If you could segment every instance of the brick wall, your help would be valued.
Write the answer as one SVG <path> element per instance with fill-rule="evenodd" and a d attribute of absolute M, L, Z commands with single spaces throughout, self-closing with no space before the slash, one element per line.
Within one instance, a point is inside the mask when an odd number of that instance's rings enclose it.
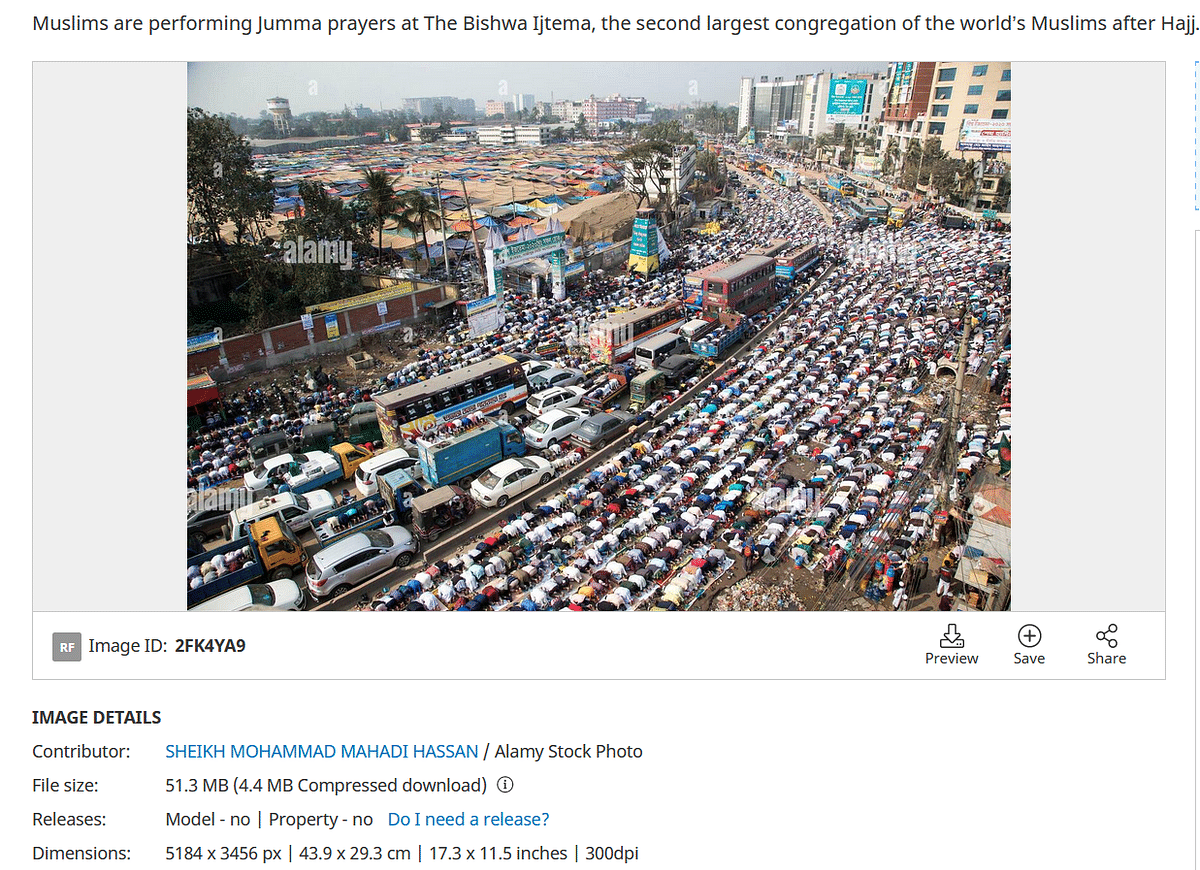
<path fill-rule="evenodd" d="M 381 317 L 375 302 L 336 312 L 340 336 L 334 343 L 328 340 L 324 315 L 314 315 L 311 342 L 300 321 L 279 325 L 263 332 L 236 336 L 225 340 L 221 348 L 206 349 L 187 356 L 188 377 L 207 371 L 218 381 L 254 371 L 261 371 L 275 366 L 292 365 L 302 360 L 328 353 L 343 351 L 348 352 L 359 343 L 362 336 L 412 323 L 428 314 L 424 304 L 446 299 L 444 287 L 419 289 L 416 293 L 388 300 L 386 317 Z M 221 363 L 222 350 L 227 365 Z"/>

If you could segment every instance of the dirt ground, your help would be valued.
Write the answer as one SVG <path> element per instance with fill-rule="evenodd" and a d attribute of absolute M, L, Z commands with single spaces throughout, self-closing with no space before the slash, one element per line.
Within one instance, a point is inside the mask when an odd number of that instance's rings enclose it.
<path fill-rule="evenodd" d="M 335 375 L 341 385 L 371 387 L 386 373 L 396 370 L 417 359 L 422 349 L 436 349 L 448 347 L 445 342 L 432 338 L 422 341 L 420 335 L 416 335 L 412 344 L 403 342 L 403 330 L 394 330 L 385 334 L 365 337 L 359 345 L 340 353 L 329 353 L 292 366 L 282 366 L 223 382 L 221 392 L 235 394 L 247 390 L 269 386 L 277 382 L 291 382 L 294 376 L 302 376 L 306 372 L 320 367 L 325 373 Z M 376 358 L 377 363 L 373 369 L 354 370 L 346 359 L 349 353 L 366 351 Z"/>

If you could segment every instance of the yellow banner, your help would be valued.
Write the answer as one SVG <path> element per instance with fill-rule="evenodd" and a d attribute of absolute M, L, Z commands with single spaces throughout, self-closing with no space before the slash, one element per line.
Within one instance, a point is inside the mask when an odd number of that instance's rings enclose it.
<path fill-rule="evenodd" d="M 396 285 L 356 296 L 305 307 L 305 313 L 314 314 L 339 311 L 364 305 L 398 298 L 415 292 L 418 288 L 416 282 L 409 280 L 401 280 Z"/>

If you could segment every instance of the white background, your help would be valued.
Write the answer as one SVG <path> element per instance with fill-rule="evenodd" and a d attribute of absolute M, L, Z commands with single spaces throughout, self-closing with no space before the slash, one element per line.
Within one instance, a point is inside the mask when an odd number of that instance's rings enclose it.
<path fill-rule="evenodd" d="M 500 621 L 403 623 L 393 656 L 359 659 L 351 642 L 358 622 L 337 629 L 309 615 L 263 678 L 300 676 L 313 657 L 342 660 L 342 682 L 32 682 L 23 652 L 48 657 L 46 634 L 31 637 L 27 511 L 10 516 L 13 589 L 6 618 L 15 656 L 8 683 L 9 805 L 28 807 L 33 774 L 100 776 L 108 785 L 102 799 L 32 801 L 44 809 L 107 808 L 114 820 L 101 838 L 45 829 L 23 843 L 23 809 L 7 845 L 13 865 L 27 861 L 29 842 L 141 843 L 146 867 L 163 852 L 161 779 L 185 773 L 160 758 L 165 742 L 542 742 L 578 739 L 640 744 L 647 756 L 638 766 L 504 770 L 522 783 L 505 810 L 551 812 L 554 836 L 571 842 L 637 843 L 652 867 L 928 867 L 1191 867 L 1194 862 L 1194 525 L 1193 68 L 1183 40 L 1111 35 L 1090 37 L 858 39 L 631 39 L 621 44 L 479 39 L 457 45 L 459 55 L 620 60 L 650 55 L 685 60 L 694 53 L 783 58 L 820 49 L 826 57 L 932 56 L 956 47 L 967 57 L 1166 58 L 1168 316 L 1161 318 L 1160 247 L 1141 236 L 1159 221 L 1162 172 L 1153 124 L 1109 122 L 1112 113 L 1154 118 L 1162 104 L 1156 67 L 1038 68 L 1044 95 L 1015 66 L 1016 192 L 1018 468 L 1016 544 L 1023 583 L 1055 590 L 1050 608 L 1102 608 L 1089 593 L 1117 575 L 1154 610 L 1166 576 L 1166 679 L 1136 682 L 626 682 L 618 678 L 705 677 L 711 659 L 739 656 L 739 640 L 763 629 L 752 616 L 721 622 L 710 643 L 648 657 L 638 635 L 662 629 L 662 621 L 622 620 L 606 644 L 546 646 L 542 656 L 615 678 L 591 682 L 415 684 L 377 680 L 415 673 L 459 678 L 537 676 L 539 662 L 506 657 Z M 40 177 L 29 186 L 34 202 L 59 197 L 62 221 L 37 230 L 60 241 L 38 260 L 39 279 L 66 272 L 79 329 L 37 338 L 54 344 L 58 367 L 37 373 L 36 385 L 69 419 L 38 418 L 33 486 L 61 497 L 37 521 L 59 534 L 35 541 L 38 566 L 86 572 L 111 592 L 156 573 L 172 585 L 176 531 L 155 505 L 178 503 L 174 487 L 142 474 L 143 511 L 136 513 L 106 489 L 115 523 L 98 534 L 71 514 L 82 470 L 66 479 L 55 472 L 64 427 L 79 433 L 70 443 L 149 468 L 176 468 L 177 433 L 158 430 L 148 407 L 161 394 L 164 419 L 176 420 L 181 369 L 182 263 L 183 188 L 181 167 L 183 66 L 139 66 L 118 85 L 121 68 L 79 68 L 76 111 L 82 122 L 101 103 L 108 119 L 148 121 L 134 133 L 76 125 L 72 197 Z M 24 40 L 12 48 L 10 119 L 30 118 L 29 59 L 235 59 L 247 52 L 287 59 L 318 51 L 340 59 L 396 56 L 387 44 L 315 39 L 94 40 L 28 36 L 28 16 L 9 25 Z M 163 709 L 164 725 L 139 728 L 29 728 L 29 709 L 53 707 Z M 130 765 L 35 765 L 28 748 L 39 742 L 111 742 L 136 748 Z M 11 408 L 28 408 L 29 298 L 12 293 Z M 163 364 L 131 383 L 120 369 L 121 335 L 130 330 L 162 332 Z M 864 621 L 827 644 L 830 661 L 851 644 L 884 660 L 893 654 Z M 139 319 L 87 299 L 125 294 L 163 298 L 163 316 Z M 115 444 L 99 437 L 105 408 L 141 408 L 139 427 Z M 207 620 L 198 634 L 253 635 L 247 619 Z M 1045 288 L 1044 313 L 1024 317 L 1031 268 Z M 1164 394 L 1171 442 L 1167 491 L 1158 420 Z M 5 435 L 9 456 L 30 454 L 16 421 Z M 155 633 L 155 616 L 128 617 L 128 637 Z M 437 45 L 425 40 L 404 43 L 406 58 L 434 57 Z M 823 616 L 807 615 L 789 624 L 791 632 L 822 632 Z M 31 149 L 10 139 L 9 166 L 31 165 Z M 134 196 L 126 188 L 133 171 L 162 179 Z M 1052 97 L 1060 112 L 1032 130 L 1024 126 Z M 102 157 L 110 177 L 79 171 L 83 154 Z M 1153 337 L 1165 337 L 1166 378 L 1157 364 Z M 171 122 L 160 131 L 152 121 L 161 99 Z M 762 663 L 738 658 L 744 677 L 755 678 Z M 93 201 L 117 216 L 101 223 L 87 207 Z M 32 286 L 18 259 L 13 288 Z M 1064 431 L 1076 437 L 1058 462 Z M 9 233 L 26 241 L 29 227 L 19 223 Z"/>

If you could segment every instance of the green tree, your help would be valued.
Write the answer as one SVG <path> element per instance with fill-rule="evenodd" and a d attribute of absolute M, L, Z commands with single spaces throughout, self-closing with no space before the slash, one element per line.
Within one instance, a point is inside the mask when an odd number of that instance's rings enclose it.
<path fill-rule="evenodd" d="M 367 241 L 359 228 L 359 217 L 336 196 L 329 195 L 321 183 L 305 181 L 300 183 L 298 192 L 303 205 L 283 225 L 282 240 L 299 244 L 310 241 L 318 244 L 325 242 L 348 246 L 351 252 L 355 246 L 363 246 Z M 313 263 L 293 262 L 287 265 L 290 274 L 292 292 L 296 297 L 297 307 L 311 305 L 352 294 L 360 288 L 357 270 L 344 268 L 340 263 Z"/>
<path fill-rule="evenodd" d="M 428 224 L 439 221 L 440 213 L 436 204 L 418 190 L 411 190 L 401 194 L 399 207 L 393 216 L 399 229 L 414 233 L 419 230 L 425 247 L 425 257 L 429 260 L 429 248 L 427 232 Z"/>
<path fill-rule="evenodd" d="M 921 173 L 924 156 L 924 150 L 920 141 L 914 138 L 910 140 L 905 154 L 901 180 L 902 185 L 908 189 L 915 190 Z"/>
<path fill-rule="evenodd" d="M 657 121 L 641 129 L 638 139 L 650 141 L 664 142 L 673 145 L 696 145 L 696 138 L 693 133 L 684 129 L 681 122 L 675 119 L 670 119 L 661 122 Z M 659 117 L 656 112 L 655 118 Z"/>
<path fill-rule="evenodd" d="M 220 234 L 223 224 L 233 222 L 236 241 L 240 243 L 244 235 L 260 223 L 270 219 L 274 205 L 274 184 L 270 174 L 259 174 L 254 170 L 250 149 L 246 140 L 234 133 L 227 121 L 209 114 L 200 109 L 190 109 L 187 118 L 187 178 L 189 222 L 194 234 L 213 246 L 226 259 L 225 242 Z"/>
<path fill-rule="evenodd" d="M 900 157 L 900 147 L 898 138 L 890 138 L 884 150 L 882 162 L 882 173 L 885 177 L 891 175 L 895 169 Z"/>
<path fill-rule="evenodd" d="M 617 165 L 621 167 L 626 187 L 637 195 L 639 208 L 646 204 L 652 204 L 658 209 L 669 190 L 669 176 L 673 155 L 673 146 L 667 142 L 659 140 L 640 140 L 622 151 L 616 158 Z M 649 183 L 652 179 L 657 190 L 657 195 L 652 203 L 649 191 Z"/>
<path fill-rule="evenodd" d="M 824 162 L 827 155 L 833 151 L 835 147 L 835 137 L 830 133 L 826 132 L 818 135 L 813 142 L 814 154 L 818 162 Z"/>
<path fill-rule="evenodd" d="M 955 161 L 959 166 L 956 182 L 955 195 L 959 205 L 968 205 L 973 198 L 976 190 L 978 162 L 972 159 L 962 161 Z"/>
<path fill-rule="evenodd" d="M 366 169 L 363 173 L 363 181 L 367 187 L 358 195 L 369 218 L 370 224 L 378 229 L 378 249 L 382 255 L 382 233 L 385 222 L 395 214 L 401 203 L 394 188 L 391 179 L 385 171 Z"/>
<path fill-rule="evenodd" d="M 853 170 L 855 152 L 857 143 L 857 137 L 854 131 L 847 128 L 844 133 L 842 139 L 842 152 L 840 160 L 840 165 L 844 168 Z"/>
<path fill-rule="evenodd" d="M 697 176 L 695 187 L 698 198 L 707 199 L 717 195 L 724 187 L 726 178 L 721 168 L 721 162 L 713 152 L 706 150 L 698 152 L 696 164 Z"/>

